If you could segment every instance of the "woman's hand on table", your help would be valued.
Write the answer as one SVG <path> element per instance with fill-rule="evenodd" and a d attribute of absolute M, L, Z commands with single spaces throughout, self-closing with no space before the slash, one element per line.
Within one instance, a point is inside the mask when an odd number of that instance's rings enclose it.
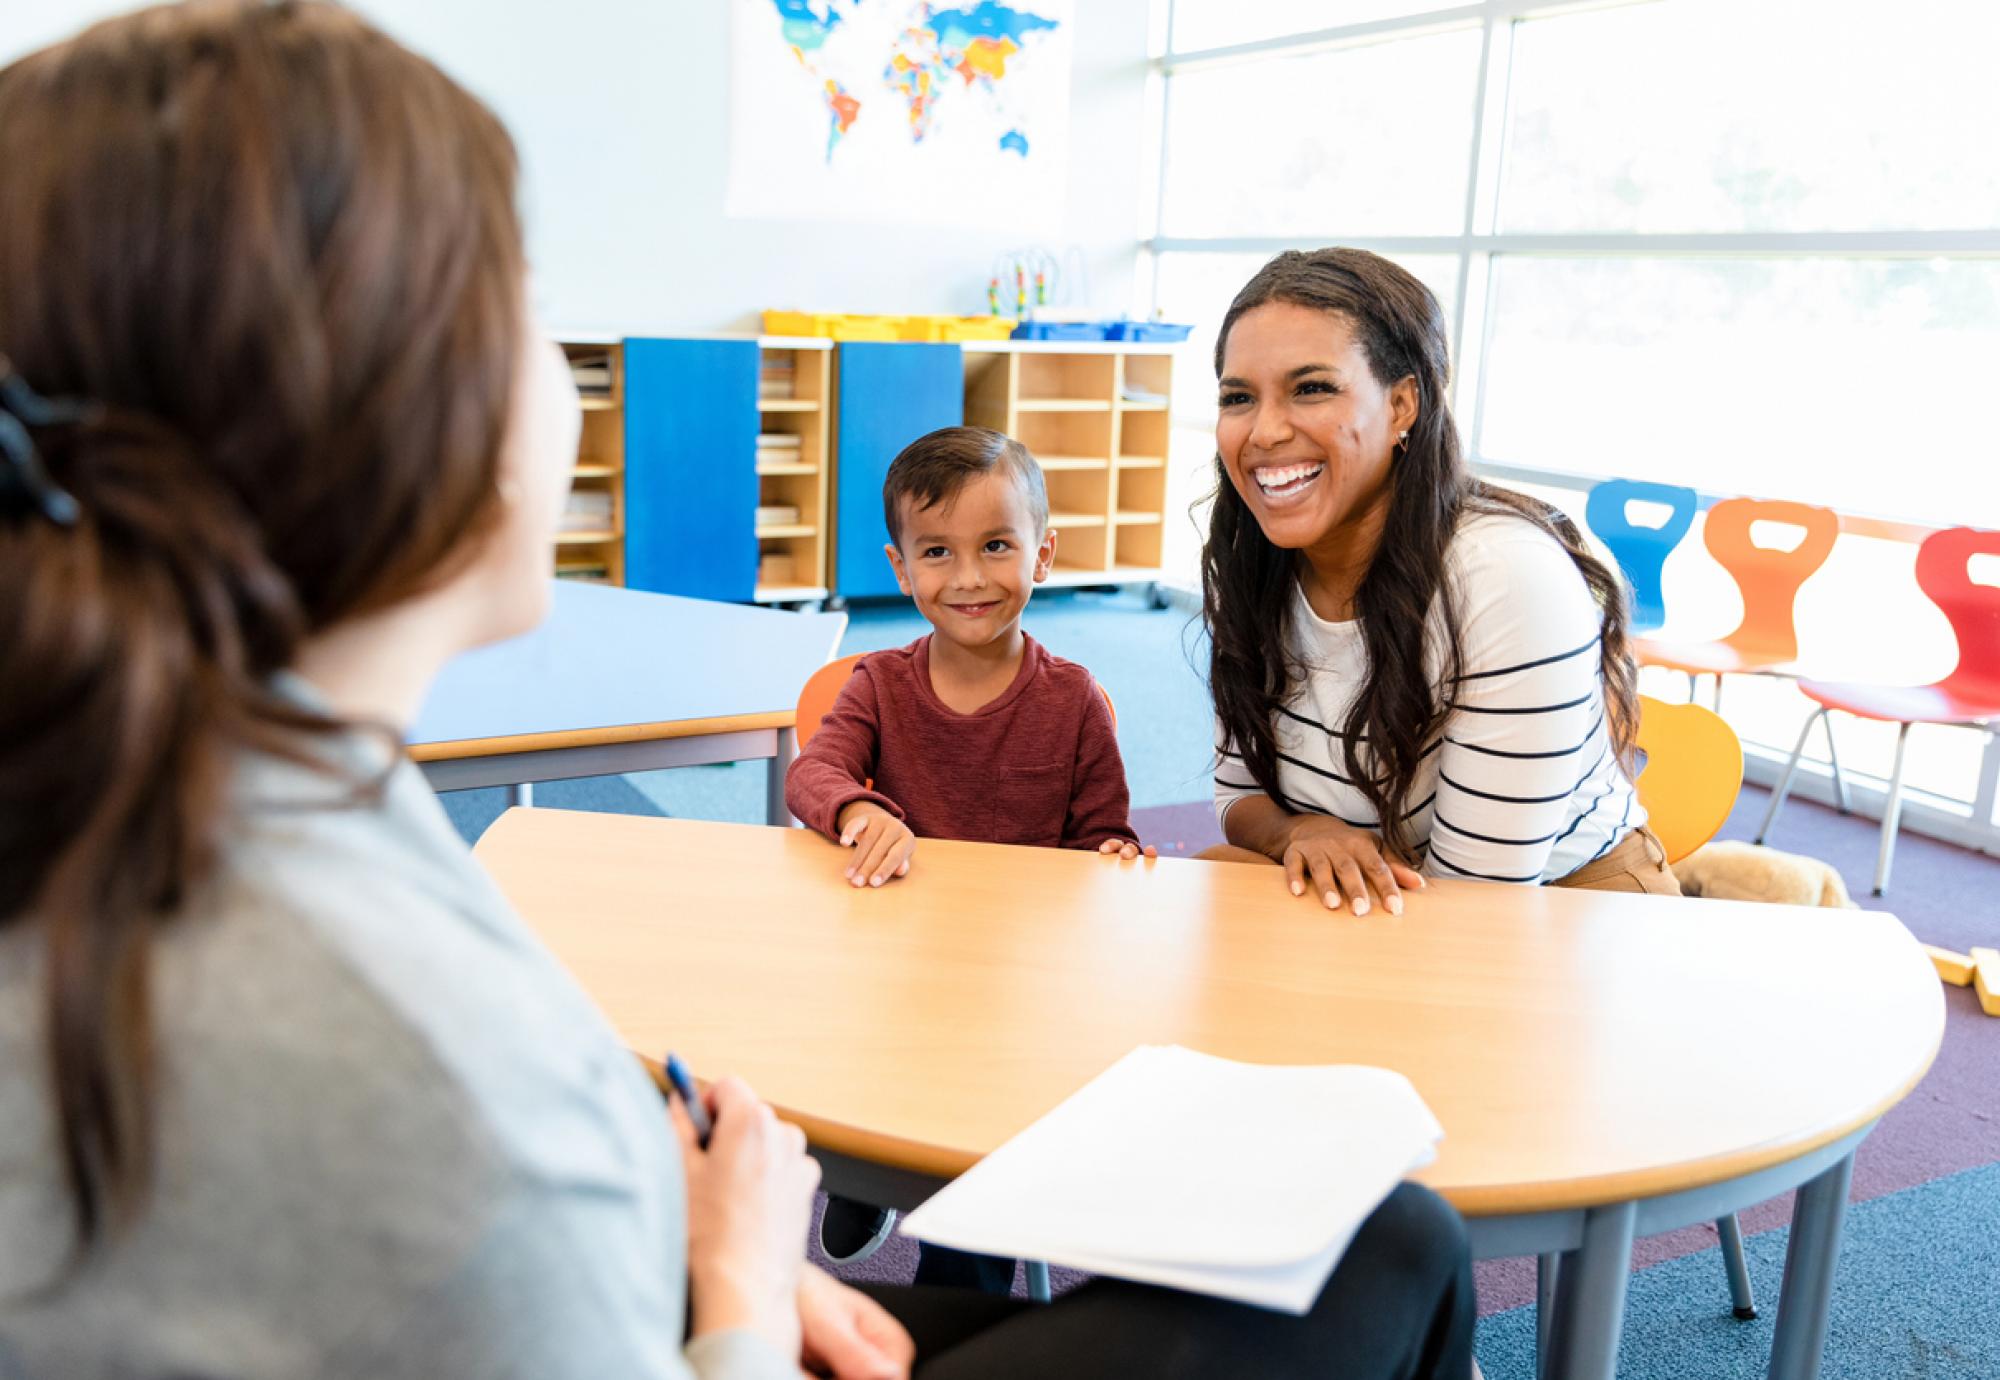
<path fill-rule="evenodd" d="M 1098 849 L 1099 854 L 1114 855 L 1125 861 L 1136 859 L 1142 855 L 1149 859 L 1158 858 L 1157 848 L 1149 845 L 1143 847 L 1134 840 L 1106 839 Z"/>
<path fill-rule="evenodd" d="M 806 1264 L 796 1297 L 803 1339 L 802 1364 L 812 1374 L 844 1380 L 907 1380 L 915 1354 L 914 1342 L 900 1323 L 872 1298 L 840 1282 L 814 1265 Z"/>
<path fill-rule="evenodd" d="M 855 801 L 844 807 L 837 817 L 838 841 L 842 847 L 855 850 L 856 855 L 843 874 L 856 886 L 880 886 L 893 879 L 908 874 L 913 856 L 916 837 L 906 824 L 888 811 L 870 801 Z"/>
<path fill-rule="evenodd" d="M 712 1085 L 704 1096 L 714 1125 L 707 1150 L 701 1148 L 684 1109 L 675 1101 L 670 1112 L 681 1143 L 686 1184 L 692 1336 L 742 1328 L 762 1334 L 789 1357 L 801 1354 L 801 1318 L 797 1300 L 814 1191 L 820 1178 L 819 1164 L 807 1155 L 804 1132 L 781 1121 L 739 1079 L 725 1078 Z"/>
<path fill-rule="evenodd" d="M 1339 909 L 1345 896 L 1357 916 L 1365 916 L 1372 907 L 1369 894 L 1371 886 L 1391 915 L 1403 914 L 1402 888 L 1421 889 L 1426 882 L 1413 868 L 1385 857 L 1377 836 L 1324 815 L 1297 816 L 1285 834 L 1283 850 L 1278 854 L 1293 896 L 1305 895 L 1309 886 L 1329 909 Z"/>

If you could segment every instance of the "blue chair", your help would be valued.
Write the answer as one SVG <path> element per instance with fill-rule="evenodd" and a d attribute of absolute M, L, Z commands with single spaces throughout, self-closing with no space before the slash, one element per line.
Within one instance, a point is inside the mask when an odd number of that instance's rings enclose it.
<path fill-rule="evenodd" d="M 1666 559 L 1690 530 L 1699 500 L 1695 490 L 1686 487 L 1613 478 L 1597 484 L 1589 491 L 1585 517 L 1590 530 L 1608 547 L 1623 572 L 1632 597 L 1631 632 L 1655 630 L 1666 621 L 1661 576 Z M 1670 505 L 1671 513 L 1660 527 L 1635 526 L 1626 516 L 1627 503 L 1633 500 Z"/>

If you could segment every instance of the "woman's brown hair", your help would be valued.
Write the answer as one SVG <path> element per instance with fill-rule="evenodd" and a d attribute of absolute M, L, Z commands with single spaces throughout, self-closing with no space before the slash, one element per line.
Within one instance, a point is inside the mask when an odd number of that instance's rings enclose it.
<path fill-rule="evenodd" d="M 1375 809 L 1386 849 L 1406 863 L 1418 861 L 1408 822 L 1413 783 L 1452 708 L 1463 659 L 1458 597 L 1447 577 L 1447 552 L 1464 517 L 1497 513 L 1529 522 L 1557 540 L 1572 559 L 1601 611 L 1600 665 L 1609 735 L 1629 771 L 1639 708 L 1622 583 L 1594 556 L 1566 514 L 1529 496 L 1485 483 L 1469 473 L 1446 398 L 1449 370 L 1445 317 L 1433 294 L 1406 270 L 1365 250 L 1286 251 L 1267 263 L 1238 293 L 1221 322 L 1214 363 L 1220 377 L 1230 329 L 1245 313 L 1274 300 L 1323 311 L 1347 321 L 1368 359 L 1372 377 L 1385 389 L 1406 378 L 1415 382 L 1420 411 L 1390 469 L 1392 493 L 1379 546 L 1354 598 L 1369 670 L 1336 737 L 1345 772 Z M 1217 489 L 1202 555 L 1204 607 L 1211 643 L 1210 688 L 1224 745 L 1241 757 L 1257 785 L 1281 806 L 1274 720 L 1302 677 L 1290 649 L 1299 555 L 1270 543 L 1216 456 Z"/>
<path fill-rule="evenodd" d="M 142 1207 L 150 1178 L 156 1094 L 148 949 L 214 868 L 233 756 L 249 747 L 298 755 L 311 734 L 339 726 L 275 695 L 270 681 L 319 629 L 402 602 L 442 577 L 496 514 L 496 482 L 522 328 L 523 261 L 512 142 L 493 115 L 430 64 L 331 3 L 198 0 L 112 20 L 0 70 L 0 355 L 34 394 L 80 400 L 83 418 L 29 426 L 49 481 L 76 500 L 72 522 L 29 502 L 0 508 L 0 923 L 38 931 L 51 1092 L 79 1250 L 87 1250 Z"/>

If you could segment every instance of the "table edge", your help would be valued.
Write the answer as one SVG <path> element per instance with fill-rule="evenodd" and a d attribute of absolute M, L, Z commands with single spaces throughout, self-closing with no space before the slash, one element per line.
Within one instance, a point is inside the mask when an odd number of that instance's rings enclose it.
<path fill-rule="evenodd" d="M 410 744 L 407 752 L 411 759 L 419 763 L 484 757 L 709 736 L 737 732 L 793 728 L 796 720 L 795 708 L 737 715 L 586 728 L 471 739 L 436 740 Z"/>
<path fill-rule="evenodd" d="M 1466 1217 L 1493 1217 L 1573 1210 L 1661 1196 L 1725 1183 L 1806 1156 L 1877 1121 L 1911 1094 L 1932 1068 L 1942 1044 L 1946 1021 L 1942 992 L 1938 992 L 1930 1049 L 1914 1072 L 1890 1094 L 1850 1116 L 1782 1142 L 1769 1142 L 1728 1154 L 1614 1174 L 1549 1183 L 1537 1182 L 1468 1187 L 1434 1183 L 1424 1170 L 1411 1176 L 1413 1181 L 1429 1185 Z M 983 1158 L 976 1154 L 870 1131 L 773 1102 L 773 1109 L 780 1118 L 801 1127 L 812 1146 L 895 1170 L 949 1181 Z"/>

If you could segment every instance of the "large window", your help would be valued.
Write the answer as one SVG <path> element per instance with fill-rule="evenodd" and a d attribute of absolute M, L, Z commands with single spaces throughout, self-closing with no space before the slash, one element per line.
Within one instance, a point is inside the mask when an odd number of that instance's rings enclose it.
<path fill-rule="evenodd" d="M 1212 480 L 1213 330 L 1234 291 L 1275 251 L 1340 243 L 1376 250 L 1406 266 L 1436 293 L 1454 332 L 1454 407 L 1475 464 L 1576 507 L 1589 483 L 1611 474 L 1689 484 L 1705 493 L 1809 499 L 1863 519 L 1799 606 L 1805 652 L 1832 673 L 1916 681 L 1950 669 L 1949 630 L 1909 584 L 1910 540 L 1928 526 L 2000 524 L 2000 160 L 1992 150 L 2000 119 L 2000 5 L 1974 0 L 1659 0 L 1607 5 L 1598 0 L 1160 0 L 1171 17 L 1155 64 L 1163 113 L 1158 218 L 1146 243 L 1155 308 L 1197 327 L 1178 369 L 1174 483 L 1189 506 Z M 1994 797 L 2000 745 L 1954 730 L 1919 730 L 1910 747 L 1915 798 L 1958 835 L 2000 849 Z M 1740 616 L 1733 589 L 1692 538 L 1669 567 L 1669 594 L 1683 593 L 1670 634 L 1718 635 Z M 1748 684 L 1725 706 L 1754 745 L 1788 749 L 1806 709 L 1786 682 Z M 1887 770 L 1883 735 L 1847 721 L 1848 766 Z M 1168 555 L 1193 572 L 1199 511 Z M 1890 627 L 1883 638 L 1858 638 L 1860 619 Z"/>

